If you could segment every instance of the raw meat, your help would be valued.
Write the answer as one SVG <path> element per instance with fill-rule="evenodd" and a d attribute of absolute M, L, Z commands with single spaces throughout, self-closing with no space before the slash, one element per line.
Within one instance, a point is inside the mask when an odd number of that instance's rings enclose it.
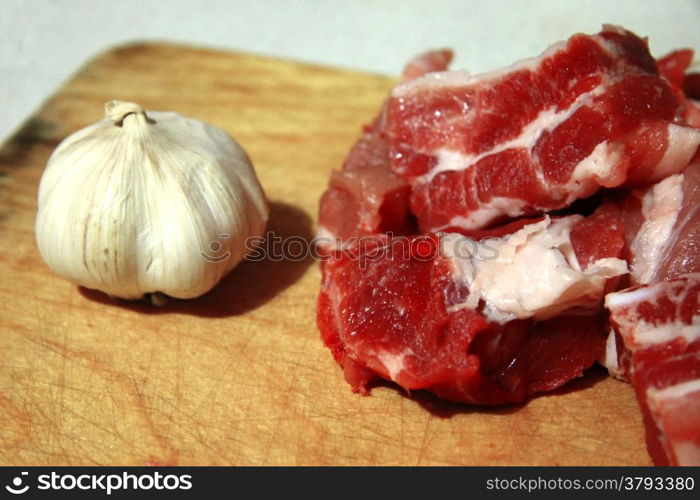
<path fill-rule="evenodd" d="M 659 76 L 645 41 L 620 28 L 606 27 L 598 36 L 577 35 L 548 49 L 539 58 L 523 61 L 507 69 L 474 77 L 458 71 L 431 73 L 396 87 L 386 107 L 386 132 L 390 140 L 392 170 L 411 182 L 411 211 L 416 215 L 421 231 L 469 230 L 487 227 L 504 219 L 559 209 L 596 192 L 601 187 L 634 186 L 656 181 L 684 169 L 700 143 L 700 132 L 684 124 L 678 96 L 666 79 Z"/>
<path fill-rule="evenodd" d="M 698 279 L 700 270 L 700 162 L 692 162 L 682 173 L 670 176 L 649 188 L 636 190 L 625 196 L 621 204 L 627 245 L 627 258 L 631 267 L 630 282 L 635 285 L 655 284 L 652 288 L 633 289 L 609 295 L 606 300 L 615 329 L 609 333 L 603 363 L 613 376 L 634 383 L 645 417 L 650 452 L 658 463 L 685 464 L 700 464 L 699 426 L 672 420 L 679 411 L 700 418 L 700 381 L 696 380 L 700 372 L 700 340 L 685 346 L 681 340 L 669 338 L 670 333 L 684 335 L 690 332 L 700 339 L 699 318 L 687 316 L 694 306 L 697 317 L 697 301 Z M 675 452 L 673 443 L 684 432 L 696 438 L 696 448 L 682 444 Z M 680 388 L 668 388 L 663 384 L 671 378 L 689 378 Z M 697 385 L 697 394 L 679 396 L 688 383 Z M 677 285 L 674 281 L 684 276 L 694 277 L 681 283 L 696 282 L 695 287 Z M 656 374 L 654 389 L 649 389 L 648 374 Z M 682 312 L 687 315 L 676 321 L 676 316 Z M 687 361 L 675 363 L 681 358 Z"/>
<path fill-rule="evenodd" d="M 626 246 L 626 259 L 630 264 L 629 285 L 652 284 L 675 279 L 687 273 L 700 273 L 700 162 L 693 162 L 680 174 L 673 175 L 648 188 L 635 190 L 626 195 L 620 203 L 622 217 L 624 222 Z M 629 356 L 622 338 L 612 330 L 607 340 L 605 355 L 600 361 L 614 377 L 624 380 L 629 380 L 625 359 Z"/>
<path fill-rule="evenodd" d="M 374 380 L 389 379 L 407 390 L 426 389 L 446 399 L 488 405 L 519 402 L 534 393 L 551 390 L 582 374 L 596 359 L 603 359 L 613 375 L 633 382 L 647 423 L 649 450 L 657 463 L 700 464 L 700 333 L 698 299 L 700 288 L 700 151 L 700 74 L 687 74 L 693 51 L 681 49 L 655 62 L 644 40 L 620 28 L 606 26 L 598 35 L 576 35 L 547 49 L 541 56 L 489 74 L 472 77 L 463 72 L 445 72 L 452 52 L 434 50 L 412 60 L 376 119 L 353 148 L 341 171 L 335 172 L 321 202 L 319 235 L 342 240 L 326 242 L 317 320 L 323 338 L 355 392 L 367 393 Z"/>
<path fill-rule="evenodd" d="M 692 49 L 682 49 L 673 52 L 662 58 L 657 63 L 659 73 L 669 81 L 683 107 L 683 116 L 687 123 L 693 127 L 700 128 L 700 105 L 697 101 L 700 97 L 700 74 L 685 74 L 692 62 L 694 53 Z"/>
<path fill-rule="evenodd" d="M 332 172 L 330 183 L 320 202 L 318 243 L 322 250 L 351 244 L 353 238 L 379 233 L 407 234 L 415 231 L 415 219 L 409 209 L 410 186 L 407 181 L 394 173 L 389 165 L 389 147 L 385 131 L 385 117 L 383 109 L 373 124 L 366 126 L 363 135 L 352 148 L 341 170 Z M 404 70 L 404 81 L 419 77 L 431 71 L 440 71 L 446 69 L 453 55 L 450 50 L 436 50 L 420 55 L 408 63 Z"/>
<path fill-rule="evenodd" d="M 392 380 L 407 390 L 428 389 L 446 399 L 490 405 L 519 402 L 532 393 L 551 390 L 582 374 L 600 356 L 605 337 L 604 320 L 598 312 L 608 279 L 627 271 L 625 262 L 619 259 L 623 248 L 622 226 L 614 212 L 605 207 L 587 219 L 577 215 L 562 218 L 520 221 L 494 231 L 482 231 L 475 240 L 459 234 L 425 235 L 403 238 L 375 238 L 373 245 L 357 254 L 351 250 L 340 252 L 324 264 L 322 289 L 318 305 L 318 323 L 324 340 L 344 369 L 346 379 L 356 391 L 366 392 L 370 382 L 378 377 Z M 528 279 L 525 287 L 520 279 Z"/>
<path fill-rule="evenodd" d="M 453 57 L 452 51 L 448 49 L 441 49 L 429 51 L 418 56 L 409 61 L 404 68 L 402 76 L 402 81 L 406 82 L 432 72 L 443 71 L 448 67 Z"/>
<path fill-rule="evenodd" d="M 606 305 L 610 311 L 612 323 L 627 349 L 623 362 L 637 394 L 644 417 L 647 430 L 647 444 L 652 457 L 658 465 L 700 465 L 700 274 L 689 274 L 674 280 L 611 294 L 606 297 Z"/>
<path fill-rule="evenodd" d="M 365 128 L 363 136 L 353 147 L 341 170 L 332 172 L 329 188 L 321 198 L 319 216 L 319 246 L 324 249 L 350 244 L 353 238 L 378 233 L 386 233 L 405 234 L 413 231 L 415 226 L 414 219 L 409 210 L 409 200 L 410 188 L 407 182 L 391 171 L 388 160 L 388 145 L 381 131 L 381 126 L 376 123 Z"/>
<path fill-rule="evenodd" d="M 636 190 L 627 195 L 621 203 L 625 226 L 631 273 L 631 283 L 634 285 L 656 283 L 665 280 L 674 279 L 683 274 L 700 272 L 700 160 L 688 166 L 682 173 L 670 176 L 649 188 Z"/>

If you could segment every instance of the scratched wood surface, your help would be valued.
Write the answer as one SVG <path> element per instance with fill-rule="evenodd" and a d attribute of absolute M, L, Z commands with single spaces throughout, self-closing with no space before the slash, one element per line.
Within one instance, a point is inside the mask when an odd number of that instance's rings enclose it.
<path fill-rule="evenodd" d="M 389 78 L 245 55 L 165 45 L 141 44 L 114 49 L 94 59 L 54 95 L 0 151 L 0 439 L 0 464 L 454 464 L 649 465 L 640 416 L 631 388 L 596 371 L 557 392 L 516 407 L 487 409 L 444 403 L 420 392 L 409 396 L 389 384 L 375 388 L 370 398 L 353 394 L 321 342 L 315 324 L 315 300 L 321 274 L 314 260 L 243 263 L 211 293 L 195 301 L 172 303 L 158 310 L 141 304 L 113 303 L 99 294 L 80 289 L 52 275 L 39 259 L 33 236 L 38 181 L 51 151 L 68 134 L 101 118 L 104 101 L 114 98 L 138 102 L 148 109 L 174 110 L 215 124 L 235 136 L 250 153 L 272 205 L 270 230 L 280 237 L 313 237 L 318 200 L 332 168 L 337 168 L 365 122 L 371 120 L 394 81 Z"/>

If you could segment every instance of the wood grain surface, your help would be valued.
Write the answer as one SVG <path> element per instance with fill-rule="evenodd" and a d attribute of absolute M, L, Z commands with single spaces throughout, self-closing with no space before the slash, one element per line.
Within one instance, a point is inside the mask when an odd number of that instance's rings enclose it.
<path fill-rule="evenodd" d="M 208 295 L 190 302 L 174 302 L 158 310 L 146 305 L 110 301 L 98 293 L 82 290 L 52 275 L 39 258 L 34 241 L 37 185 L 49 155 L 63 137 L 102 118 L 104 101 L 115 98 L 137 102 L 149 109 L 172 110 L 216 124 L 234 136 L 249 151 L 273 207 L 269 228 L 278 237 L 297 236 L 309 240 L 314 235 L 317 204 L 332 169 L 338 168 L 363 124 L 372 119 L 395 80 L 388 78 L 246 55 L 153 44 L 138 44 L 115 49 L 96 58 L 55 94 L 0 152 L 0 463 L 21 465 L 162 464 L 443 464 L 648 465 L 640 413 L 630 386 L 606 377 L 600 368 L 554 393 L 515 407 L 484 409 L 442 402 L 425 393 L 407 394 L 388 384 L 377 387 L 368 398 L 353 394 L 319 337 L 315 322 L 315 301 L 321 276 L 314 260 L 244 262 Z"/>

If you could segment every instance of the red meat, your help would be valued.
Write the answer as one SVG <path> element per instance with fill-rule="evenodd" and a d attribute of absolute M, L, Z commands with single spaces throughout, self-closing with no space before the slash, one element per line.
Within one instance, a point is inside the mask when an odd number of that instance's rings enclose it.
<path fill-rule="evenodd" d="M 432 72 L 443 71 L 448 67 L 453 57 L 452 51 L 448 49 L 440 49 L 426 52 L 417 56 L 407 63 L 403 70 L 402 81 L 406 82 Z"/>
<path fill-rule="evenodd" d="M 551 47 L 538 58 L 520 62 L 505 70 L 474 77 L 458 72 L 435 72 L 396 87 L 387 105 L 386 131 L 390 139 L 392 169 L 412 183 L 411 206 L 422 231 L 479 229 L 503 219 L 564 208 L 577 199 L 590 196 L 601 187 L 634 186 L 658 180 L 685 168 L 700 143 L 700 131 L 687 126 L 681 117 L 682 109 L 677 94 L 667 80 L 659 76 L 645 41 L 620 28 L 606 27 L 598 36 L 578 35 Z"/>
<path fill-rule="evenodd" d="M 353 238 L 371 234 L 388 232 L 403 234 L 413 231 L 415 226 L 414 219 L 409 210 L 409 200 L 410 188 L 407 182 L 391 171 L 388 161 L 388 146 L 382 134 L 378 124 L 366 128 L 362 138 L 354 145 L 341 170 L 332 172 L 329 188 L 321 198 L 319 216 L 319 242 L 323 248 L 339 246 Z"/>
<path fill-rule="evenodd" d="M 688 274 L 676 280 L 610 294 L 605 299 L 611 314 L 611 320 L 627 349 L 628 374 L 635 389 L 644 416 L 647 432 L 647 444 L 651 455 L 657 465 L 700 465 L 700 274 Z"/>
<path fill-rule="evenodd" d="M 671 53 L 657 61 L 658 72 L 668 80 L 682 105 L 683 105 L 683 115 L 687 123 L 693 127 L 700 128 L 700 103 L 696 100 L 700 99 L 700 74 L 696 73 L 685 74 L 692 63 L 694 52 L 690 49 L 680 49 Z"/>
<path fill-rule="evenodd" d="M 626 196 L 621 204 L 631 272 L 631 284 L 653 284 L 650 288 L 632 289 L 609 295 L 606 300 L 615 329 L 608 338 L 604 363 L 614 376 L 633 382 L 645 417 L 648 445 L 652 456 L 658 464 L 700 464 L 700 386 L 700 324 L 698 320 L 698 293 L 700 282 L 700 162 L 693 162 L 682 173 L 671 176 L 648 188 L 634 191 Z M 671 387 L 693 387 L 697 385 L 697 390 L 685 392 Z"/>
<path fill-rule="evenodd" d="M 519 402 L 534 393 L 551 390 L 578 376 L 605 352 L 606 364 L 616 376 L 629 378 L 637 393 L 647 426 L 650 453 L 659 464 L 700 464 L 700 333 L 698 299 L 700 288 L 700 152 L 700 105 L 700 74 L 687 74 L 693 51 L 683 49 L 655 62 L 644 40 L 620 28 L 606 26 L 597 36 L 577 35 L 548 49 L 541 56 L 480 77 L 444 70 L 452 57 L 450 51 L 434 51 L 419 56 L 406 66 L 403 83 L 395 88 L 374 123 L 365 130 L 321 200 L 320 234 L 343 238 L 340 245 L 327 241 L 322 283 L 317 320 L 323 338 L 355 391 L 367 393 L 372 380 L 389 379 L 407 390 L 426 389 L 450 400 L 489 405 Z M 648 285 L 613 293 L 620 286 Z M 609 316 L 601 304 L 606 299 Z"/>
<path fill-rule="evenodd" d="M 650 187 L 633 191 L 624 198 L 621 204 L 631 268 L 631 283 L 634 285 L 656 283 L 661 281 L 674 279 L 684 274 L 700 272 L 700 160 L 688 166 L 682 173 L 671 176 Z"/>
<path fill-rule="evenodd" d="M 362 136 L 352 148 L 341 170 L 332 173 L 328 189 L 321 198 L 319 214 L 319 243 L 322 250 L 347 244 L 354 237 L 360 237 L 378 233 L 406 234 L 415 231 L 415 219 L 409 209 L 410 186 L 406 180 L 400 177 L 391 170 L 389 162 L 389 145 L 384 131 L 385 118 L 383 110 L 373 124 L 366 127 Z M 420 55 L 408 63 L 404 70 L 404 81 L 419 77 L 429 72 L 445 70 L 452 58 L 452 52 L 448 50 L 436 50 Z"/>
<path fill-rule="evenodd" d="M 488 297 L 480 299 L 475 307 L 468 306 L 470 291 L 459 271 L 464 264 L 457 259 L 457 253 L 446 247 L 454 235 L 424 235 L 408 238 L 378 239 L 379 244 L 358 253 L 346 250 L 324 264 L 322 290 L 318 305 L 318 323 L 324 340 L 344 368 L 346 379 L 356 391 L 366 392 L 368 384 L 377 377 L 392 380 L 407 390 L 428 389 L 446 399 L 489 405 L 518 402 L 533 393 L 551 390 L 580 375 L 601 355 L 605 336 L 604 321 L 598 313 L 604 291 L 602 286 L 593 291 L 573 285 L 564 293 L 563 310 L 544 310 L 512 319 L 494 316 Z M 610 210 L 602 209 L 588 219 L 577 216 L 558 220 L 572 223 L 569 242 L 583 271 L 590 269 L 603 259 L 619 257 L 623 249 L 622 226 Z M 547 221 L 516 222 L 504 230 L 481 232 L 479 251 L 488 258 L 501 240 L 488 240 L 492 237 L 519 234 Z M 548 266 L 532 266 L 531 275 L 533 282 L 547 280 Z"/>

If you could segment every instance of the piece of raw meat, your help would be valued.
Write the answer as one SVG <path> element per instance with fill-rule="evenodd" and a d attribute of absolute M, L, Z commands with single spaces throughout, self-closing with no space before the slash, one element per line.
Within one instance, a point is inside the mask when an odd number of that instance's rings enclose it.
<path fill-rule="evenodd" d="M 320 248 L 325 249 L 337 247 L 350 242 L 353 237 L 360 237 L 372 234 L 391 232 L 397 234 L 405 234 L 415 230 L 415 221 L 409 209 L 410 185 L 390 170 L 388 158 L 388 145 L 379 124 L 375 124 L 366 128 L 362 137 L 353 147 L 341 170 L 332 172 L 329 187 L 322 197 L 320 203 L 318 240 Z"/>
<path fill-rule="evenodd" d="M 448 49 L 440 49 L 426 52 L 415 57 L 406 64 L 403 70 L 402 77 L 402 81 L 406 82 L 432 72 L 443 71 L 447 69 L 453 57 L 453 52 Z"/>
<path fill-rule="evenodd" d="M 682 49 L 674 51 L 657 61 L 659 73 L 669 81 L 683 107 L 683 115 L 686 122 L 693 127 L 700 128 L 700 103 L 696 100 L 700 99 L 700 74 L 696 73 L 686 74 L 686 73 L 692 62 L 694 53 L 693 49 Z"/>
<path fill-rule="evenodd" d="M 321 249 L 333 248 L 348 244 L 353 237 L 360 237 L 378 233 L 408 234 L 415 231 L 415 219 L 409 209 L 410 186 L 407 181 L 393 172 L 389 163 L 389 148 L 385 132 L 385 118 L 383 110 L 373 123 L 365 127 L 362 137 L 353 146 L 341 170 L 332 172 L 328 189 L 320 200 L 318 244 Z M 446 69 L 453 55 L 450 50 L 437 50 L 424 53 L 410 61 L 405 67 L 403 77 L 404 81 L 419 77 L 431 71 L 440 71 Z"/>
<path fill-rule="evenodd" d="M 614 209 L 603 207 L 587 219 L 579 215 L 518 221 L 493 231 L 481 231 L 472 238 L 456 233 L 395 238 L 377 237 L 365 249 L 345 249 L 324 263 L 322 288 L 318 304 L 318 324 L 325 342 L 331 349 L 354 390 L 365 393 L 369 383 L 377 378 L 392 380 L 407 390 L 427 389 L 446 399 L 489 405 L 518 402 L 533 393 L 551 390 L 578 376 L 601 355 L 605 337 L 605 320 L 599 313 L 608 280 L 626 272 L 626 264 L 620 257 L 624 246 L 622 225 Z"/>
<path fill-rule="evenodd" d="M 670 176 L 658 183 L 647 188 L 634 190 L 624 196 L 619 203 L 624 224 L 626 245 L 625 256 L 630 265 L 630 273 L 626 285 L 652 284 L 675 279 L 687 273 L 700 273 L 700 161 L 694 161 L 681 173 Z M 628 380 L 627 348 L 619 334 L 611 331 L 607 340 L 605 354 L 601 362 L 613 376 L 622 380 Z"/>
<path fill-rule="evenodd" d="M 418 56 L 405 67 L 403 79 L 351 152 L 340 173 L 335 171 L 321 204 L 320 235 L 341 237 L 344 241 L 326 247 L 317 320 L 323 338 L 355 391 L 366 393 L 374 379 L 389 379 L 407 390 L 426 389 L 446 399 L 488 405 L 518 402 L 537 392 L 551 390 L 578 376 L 598 358 L 604 358 L 612 374 L 633 381 L 647 425 L 650 452 L 658 464 L 698 464 L 700 460 L 700 339 L 698 292 L 700 273 L 700 225 L 697 214 L 700 173 L 700 107 L 700 74 L 687 74 L 693 51 L 681 50 L 655 62 L 644 40 L 623 29 L 607 26 L 597 36 L 577 35 L 548 49 L 541 56 L 489 74 L 473 77 L 461 72 L 444 72 L 452 53 L 438 50 Z M 613 293 L 618 288 L 646 283 L 657 284 Z M 606 296 L 609 315 L 601 306 Z M 494 228 L 509 218 L 519 219 Z"/>
<path fill-rule="evenodd" d="M 522 61 L 506 69 L 478 76 L 456 71 L 431 73 L 396 87 L 386 106 L 386 132 L 390 140 L 391 168 L 411 183 L 411 210 L 417 218 L 421 232 L 479 229 L 509 218 L 560 209 L 580 198 L 588 197 L 602 187 L 634 186 L 656 181 L 685 168 L 700 143 L 700 131 L 684 124 L 680 100 L 667 80 L 657 74 L 656 62 L 649 53 L 646 42 L 630 32 L 608 25 L 599 35 L 577 35 L 546 50 L 539 58 Z"/>
<path fill-rule="evenodd" d="M 648 188 L 635 190 L 625 196 L 621 203 L 631 272 L 631 285 L 648 284 L 674 279 L 683 274 L 700 272 L 700 160 L 690 164 L 682 173 L 673 175 Z"/>
<path fill-rule="evenodd" d="M 622 362 L 635 389 L 643 414 L 647 431 L 647 444 L 651 456 L 657 465 L 700 465 L 700 274 L 689 274 L 674 280 L 606 295 L 606 306 L 610 311 L 611 321 L 627 349 Z"/>

